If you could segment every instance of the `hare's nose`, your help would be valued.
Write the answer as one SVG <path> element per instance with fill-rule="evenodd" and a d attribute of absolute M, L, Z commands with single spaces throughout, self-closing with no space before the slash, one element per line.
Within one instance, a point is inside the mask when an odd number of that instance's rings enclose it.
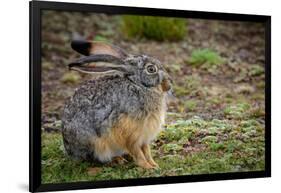
<path fill-rule="evenodd" d="M 173 79 L 171 77 L 168 73 L 165 73 L 165 75 L 166 79 L 170 81 L 171 85 L 173 83 Z"/>
<path fill-rule="evenodd" d="M 160 77 L 160 81 L 163 82 L 161 81 L 167 80 L 171 82 L 172 84 L 173 80 L 172 79 L 166 71 L 161 70 L 159 73 Z"/>
<path fill-rule="evenodd" d="M 171 83 L 168 79 L 164 79 L 161 83 L 162 89 L 164 92 L 168 91 L 172 88 Z"/>

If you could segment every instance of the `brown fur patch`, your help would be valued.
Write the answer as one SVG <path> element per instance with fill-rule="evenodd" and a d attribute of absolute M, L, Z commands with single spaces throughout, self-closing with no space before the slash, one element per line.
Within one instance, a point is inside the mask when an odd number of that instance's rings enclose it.
<path fill-rule="evenodd" d="M 163 91 L 167 91 L 171 89 L 171 84 L 169 80 L 165 79 L 166 80 L 163 80 L 161 84 L 162 88 Z"/>
<path fill-rule="evenodd" d="M 121 152 L 125 152 L 129 153 L 132 146 L 136 146 L 140 147 L 145 144 L 149 144 L 156 136 L 161 130 L 161 126 L 164 122 L 165 112 L 165 104 L 163 100 L 162 108 L 158 109 L 158 111 L 154 112 L 150 112 L 147 116 L 140 119 L 136 119 L 131 117 L 127 115 L 122 115 L 119 120 L 110 131 L 106 134 L 99 138 L 93 138 L 91 142 L 92 142 L 96 156 L 102 161 L 110 161 L 112 157 L 117 156 Z"/>

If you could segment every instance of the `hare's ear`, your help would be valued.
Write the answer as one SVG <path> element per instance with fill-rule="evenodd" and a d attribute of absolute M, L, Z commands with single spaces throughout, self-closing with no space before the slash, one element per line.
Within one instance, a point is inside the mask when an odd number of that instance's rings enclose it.
<path fill-rule="evenodd" d="M 87 56 L 92 55 L 101 55 L 101 54 L 105 55 L 109 55 L 114 56 L 118 58 L 123 59 L 127 57 L 128 55 L 124 50 L 116 46 L 112 45 L 108 43 L 96 41 L 90 42 L 92 41 L 82 40 L 73 40 L 71 44 L 71 47 L 77 52 Z"/>
<path fill-rule="evenodd" d="M 90 54 L 91 43 L 85 40 L 74 40 L 71 42 L 71 46 L 73 50 L 77 51 L 77 52 L 86 56 L 89 56 Z"/>
<path fill-rule="evenodd" d="M 85 73 L 96 74 L 101 74 L 110 73 L 114 71 L 118 71 L 123 73 L 126 74 L 131 74 L 129 67 L 124 65 L 123 60 L 114 56 L 110 55 L 102 54 L 98 54 L 96 55 L 92 55 L 85 57 L 79 59 L 72 63 L 68 65 L 70 70 L 73 70 Z"/>

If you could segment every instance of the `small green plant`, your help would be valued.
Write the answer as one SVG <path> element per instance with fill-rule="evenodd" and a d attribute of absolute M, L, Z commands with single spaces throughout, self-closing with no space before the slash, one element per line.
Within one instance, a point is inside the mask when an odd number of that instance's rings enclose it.
<path fill-rule="evenodd" d="M 185 19 L 175 18 L 169 18 L 150 16 L 135 16 L 125 15 L 127 16 L 123 16 L 122 21 L 123 19 L 122 26 L 122 31 L 130 38 L 144 38 L 151 39 L 159 41 L 169 40 L 170 41 L 175 41 L 182 40 L 186 34 L 187 30 L 187 24 Z"/>
<path fill-rule="evenodd" d="M 42 62 L 42 66 L 43 70 L 52 70 L 54 67 L 54 65 L 50 62 Z"/>
<path fill-rule="evenodd" d="M 216 52 L 209 49 L 199 49 L 193 51 L 190 58 L 187 62 L 188 63 L 195 66 L 199 66 L 210 67 L 217 66 L 223 63 L 224 61 L 222 57 Z"/>
<path fill-rule="evenodd" d="M 94 37 L 94 41 L 102 41 L 107 42 L 108 41 L 106 37 L 99 35 L 97 35 Z"/>
<path fill-rule="evenodd" d="M 224 149 L 224 144 L 222 143 L 211 143 L 210 146 L 211 150 L 216 151 Z"/>
<path fill-rule="evenodd" d="M 187 100 L 189 101 L 185 101 L 184 104 L 185 108 L 188 108 L 186 109 L 192 111 L 196 109 L 197 105 L 197 101 L 195 100 Z"/>
<path fill-rule="evenodd" d="M 65 83 L 74 84 L 78 83 L 80 81 L 80 77 L 79 74 L 78 74 L 75 72 L 69 72 L 65 73 L 61 79 L 61 82 Z"/>
<path fill-rule="evenodd" d="M 190 75 L 192 76 L 187 76 L 184 80 L 183 85 L 174 85 L 174 87 L 173 88 L 176 96 L 194 95 L 196 95 L 199 91 L 200 93 L 201 78 L 197 75 Z"/>
<path fill-rule="evenodd" d="M 264 74 L 264 68 L 262 66 L 258 65 L 254 65 L 250 66 L 250 67 L 248 72 L 249 76 L 259 76 L 263 74 Z"/>
<path fill-rule="evenodd" d="M 231 105 L 227 107 L 224 109 L 224 113 L 227 117 L 236 119 L 240 119 L 246 116 L 246 115 L 250 108 L 250 105 L 245 103 L 241 103 L 236 105 Z"/>

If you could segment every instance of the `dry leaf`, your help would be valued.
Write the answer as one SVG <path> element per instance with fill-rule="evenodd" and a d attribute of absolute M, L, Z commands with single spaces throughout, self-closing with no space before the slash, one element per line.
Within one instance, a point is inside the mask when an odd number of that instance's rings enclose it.
<path fill-rule="evenodd" d="M 93 168 L 88 168 L 88 172 L 87 170 L 88 175 L 94 176 L 98 174 L 98 173 L 102 171 L 102 168 L 96 167 L 91 167 Z"/>

